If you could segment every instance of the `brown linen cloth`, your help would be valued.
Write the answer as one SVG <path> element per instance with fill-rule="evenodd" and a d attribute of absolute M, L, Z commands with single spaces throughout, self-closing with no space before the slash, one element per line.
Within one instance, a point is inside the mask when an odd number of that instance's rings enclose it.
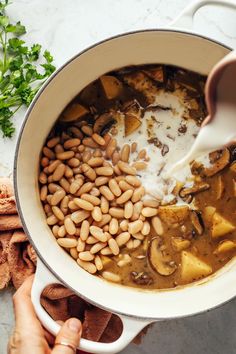
<path fill-rule="evenodd" d="M 17 213 L 12 185 L 9 179 L 4 178 L 0 178 L 0 290 L 6 287 L 11 281 L 16 289 L 20 286 L 27 277 L 35 272 L 36 260 L 36 254 L 23 231 L 21 223 Z M 118 338 L 122 331 L 122 324 L 119 317 L 87 303 L 82 299 L 77 296 L 70 290 L 60 285 L 53 284 L 47 287 L 43 292 L 41 302 L 44 307 L 54 320 L 60 320 L 64 321 L 71 317 L 78 317 L 83 323 L 83 337 L 90 340 L 104 342 L 112 342 Z"/>

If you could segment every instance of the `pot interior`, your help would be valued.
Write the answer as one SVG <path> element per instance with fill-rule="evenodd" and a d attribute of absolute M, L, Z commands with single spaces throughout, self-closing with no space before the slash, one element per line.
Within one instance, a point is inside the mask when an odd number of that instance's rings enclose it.
<path fill-rule="evenodd" d="M 110 39 L 90 48 L 72 59 L 53 75 L 36 97 L 28 111 L 18 142 L 15 163 L 15 184 L 18 209 L 24 225 L 25 230 L 29 236 L 40 258 L 57 277 L 81 296 L 103 308 L 119 313 L 146 318 L 160 319 L 184 316 L 207 310 L 228 300 L 236 294 L 236 285 L 233 278 L 236 266 L 236 262 L 233 261 L 209 279 L 179 289 L 163 291 L 144 291 L 113 284 L 93 276 L 81 269 L 73 259 L 59 246 L 46 223 L 44 214 L 39 197 L 38 184 L 38 166 L 41 149 L 50 130 L 64 107 L 88 84 L 106 72 L 125 66 L 158 63 L 176 65 L 202 74 L 207 75 L 214 64 L 229 52 L 229 49 L 210 40 L 191 34 L 167 30 L 151 30 L 127 34 Z"/>

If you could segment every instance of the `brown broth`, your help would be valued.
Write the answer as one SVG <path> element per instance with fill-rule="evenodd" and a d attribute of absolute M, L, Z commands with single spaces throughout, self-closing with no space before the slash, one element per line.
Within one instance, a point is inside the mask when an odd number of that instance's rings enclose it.
<path fill-rule="evenodd" d="M 149 285 L 141 286 L 150 289 L 161 289 L 174 287 L 188 283 L 181 280 L 181 261 L 180 252 L 175 252 L 171 245 L 171 237 L 175 237 L 184 236 L 179 227 L 172 229 L 165 224 L 165 229 L 164 238 L 166 242 L 168 251 L 171 257 L 179 266 L 173 274 L 169 276 L 162 276 L 153 270 L 147 258 L 140 260 L 134 258 L 138 255 L 142 254 L 146 255 L 146 252 L 141 247 L 130 254 L 132 258 L 132 263 L 127 267 L 121 268 L 117 267 L 116 262 L 111 262 L 107 269 L 120 275 L 122 279 L 122 284 L 131 286 L 140 287 L 140 285 L 133 282 L 130 273 L 134 271 L 138 272 L 147 272 L 153 278 L 153 283 Z M 210 184 L 210 189 L 196 195 L 194 202 L 195 207 L 202 213 L 205 207 L 210 206 L 215 207 L 217 211 L 225 218 L 234 224 L 235 223 L 236 197 L 233 196 L 233 178 L 235 178 L 235 173 L 231 172 L 228 167 L 219 174 L 221 175 L 225 186 L 225 192 L 220 200 L 216 200 L 216 196 L 215 187 L 218 174 L 205 180 Z M 191 240 L 191 245 L 188 250 L 212 267 L 213 273 L 221 268 L 236 255 L 236 250 L 231 251 L 217 255 L 214 252 L 219 242 L 225 239 L 236 241 L 236 231 L 213 240 L 211 236 L 211 224 L 208 224 L 203 217 L 204 227 L 204 232 L 202 236 L 195 235 Z M 189 219 L 179 226 L 185 225 L 188 231 L 194 230 Z M 148 237 L 149 241 L 156 235 L 153 229 Z"/>

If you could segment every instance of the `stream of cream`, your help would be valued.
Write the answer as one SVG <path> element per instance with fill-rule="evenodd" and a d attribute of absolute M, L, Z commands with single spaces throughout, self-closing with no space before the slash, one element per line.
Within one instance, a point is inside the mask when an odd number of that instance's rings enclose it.
<path fill-rule="evenodd" d="M 171 93 L 161 92 L 156 98 L 156 101 L 153 106 L 157 104 L 171 108 L 168 110 L 158 110 L 149 108 L 145 113 L 140 128 L 127 137 L 124 136 L 124 122 L 121 121 L 117 127 L 119 132 L 116 137 L 118 142 L 118 146 L 122 146 L 126 143 L 132 144 L 134 142 L 138 144 L 137 151 L 146 149 L 147 155 L 150 159 L 147 169 L 139 172 L 139 176 L 146 191 L 148 197 L 153 197 L 166 203 L 170 202 L 174 197 L 172 192 L 177 180 L 182 181 L 191 185 L 191 173 L 189 165 L 182 169 L 173 177 L 165 178 L 166 172 L 174 162 L 179 160 L 188 152 L 194 141 L 199 129 L 194 120 L 190 119 L 184 119 L 187 108 L 183 103 L 181 98 Z M 148 142 L 149 138 L 157 138 L 163 144 L 168 146 L 169 151 L 163 156 L 160 148 Z M 132 153 L 130 159 L 130 163 L 134 162 L 137 157 L 137 153 Z M 178 129 L 183 125 L 187 127 L 186 133 L 181 133 Z"/>
<path fill-rule="evenodd" d="M 168 172 L 172 174 L 182 170 L 189 162 L 227 145 L 236 140 L 236 89 L 235 85 L 236 73 L 236 63 L 234 62 L 226 67 L 222 75 L 217 84 L 216 99 L 215 103 L 216 107 L 215 112 L 209 123 L 201 128 L 197 137 L 194 143 L 191 147 L 182 157 L 178 158 Z"/>

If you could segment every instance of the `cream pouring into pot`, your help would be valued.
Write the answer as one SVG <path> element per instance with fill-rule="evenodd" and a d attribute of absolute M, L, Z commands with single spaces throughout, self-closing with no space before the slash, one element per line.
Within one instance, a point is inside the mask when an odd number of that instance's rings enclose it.
<path fill-rule="evenodd" d="M 172 168 L 167 173 L 171 175 L 176 172 L 189 163 L 199 157 L 221 148 L 235 141 L 236 137 L 236 55 L 236 51 L 233 51 L 214 66 L 209 75 L 206 84 L 205 94 L 209 115 L 204 121 L 196 139 L 189 152 L 182 159 L 172 166 Z"/>

